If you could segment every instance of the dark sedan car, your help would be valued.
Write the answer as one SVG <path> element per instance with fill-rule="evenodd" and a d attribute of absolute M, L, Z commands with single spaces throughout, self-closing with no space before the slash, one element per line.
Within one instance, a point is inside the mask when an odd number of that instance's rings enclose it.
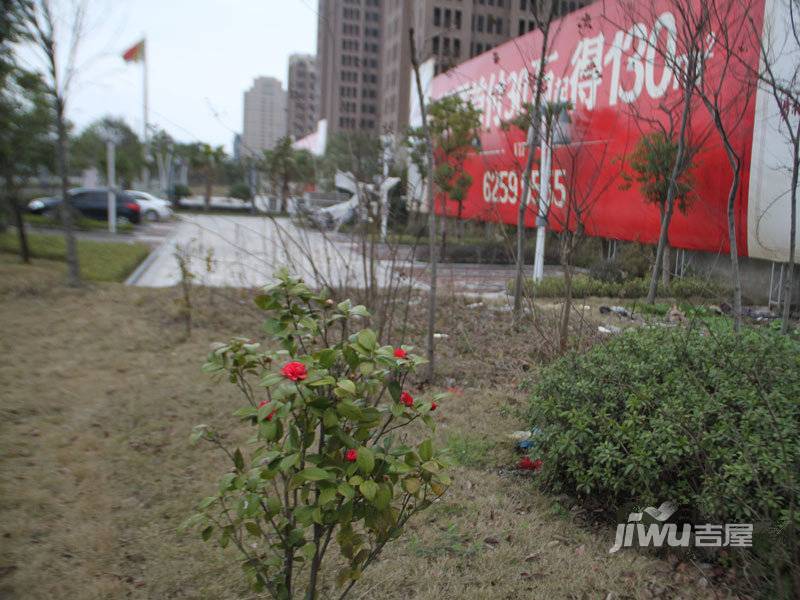
<path fill-rule="evenodd" d="M 86 218 L 101 220 L 108 220 L 108 188 L 77 188 L 69 191 L 70 203 L 73 209 Z M 118 219 L 124 219 L 132 223 L 139 223 L 141 219 L 141 208 L 132 195 L 121 191 L 115 191 L 116 201 L 116 214 Z M 59 197 L 49 197 L 32 200 L 27 207 L 32 214 L 54 215 L 63 200 Z"/>

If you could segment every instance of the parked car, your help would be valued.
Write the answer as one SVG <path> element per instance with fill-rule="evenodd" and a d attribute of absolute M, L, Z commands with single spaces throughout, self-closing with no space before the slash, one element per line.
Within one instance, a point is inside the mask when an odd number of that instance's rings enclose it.
<path fill-rule="evenodd" d="M 99 220 L 108 220 L 108 188 L 75 188 L 68 191 L 72 208 L 84 217 Z M 126 220 L 132 223 L 139 223 L 141 219 L 141 207 L 132 195 L 116 190 L 116 209 L 117 219 Z M 47 197 L 33 200 L 27 205 L 30 213 L 54 216 L 62 201 L 61 197 Z"/>
<path fill-rule="evenodd" d="M 173 215 L 171 203 L 167 200 L 156 197 L 148 193 L 134 190 L 126 190 L 126 193 L 132 196 L 139 204 L 141 208 L 141 213 L 146 221 L 154 222 L 164 220 L 169 220 Z"/>

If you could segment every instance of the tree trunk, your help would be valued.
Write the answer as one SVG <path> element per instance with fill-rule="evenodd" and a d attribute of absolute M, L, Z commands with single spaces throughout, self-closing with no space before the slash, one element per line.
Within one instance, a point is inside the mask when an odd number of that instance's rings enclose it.
<path fill-rule="evenodd" d="M 686 82 L 692 82 L 697 71 L 697 57 L 689 55 L 687 59 L 681 122 L 677 144 L 675 162 L 671 171 L 665 206 L 664 216 L 661 223 L 661 229 L 647 299 L 647 304 L 655 304 L 659 272 L 663 259 L 664 249 L 668 242 L 668 230 L 674 208 L 674 204 L 678 189 L 678 179 L 685 168 L 684 164 L 686 152 L 686 136 L 691 108 L 691 102 L 694 89 L 694 84 L 686 85 Z"/>
<path fill-rule="evenodd" d="M 209 168 L 206 173 L 205 184 L 205 189 L 204 206 L 206 211 L 210 210 L 210 204 L 213 186 L 213 181 L 211 173 Z"/>
<path fill-rule="evenodd" d="M 733 303 L 734 331 L 738 333 L 740 331 L 742 318 L 741 281 L 739 269 L 738 253 L 736 236 L 735 213 L 735 201 L 739 185 L 740 167 L 740 161 L 738 157 L 735 157 L 733 171 L 733 180 L 729 191 L 727 208 L 728 224 L 728 230 L 730 241 L 730 251 L 733 285 Z"/>
<path fill-rule="evenodd" d="M 791 308 L 794 284 L 794 275 L 796 240 L 797 198 L 798 178 L 800 174 L 800 123 L 793 140 L 793 159 L 790 216 L 790 230 L 788 271 L 784 285 L 782 315 L 781 333 L 786 334 L 789 329 L 789 323 L 791 316 Z"/>
<path fill-rule="evenodd" d="M 286 214 L 288 211 L 288 203 L 289 187 L 288 180 L 284 180 L 281 189 L 281 213 Z"/>
<path fill-rule="evenodd" d="M 68 192 L 69 187 L 68 172 L 68 144 L 64 112 L 64 103 L 61 97 L 56 92 L 57 143 L 57 164 L 60 177 L 62 201 L 59 211 L 64 232 L 66 247 L 67 277 L 67 284 L 72 287 L 77 287 L 81 285 L 79 261 L 76 241 L 73 229 L 73 217 L 70 198 Z"/>
<path fill-rule="evenodd" d="M 535 151 L 534 142 L 530 142 L 528 150 L 528 154 L 523 175 L 523 191 L 522 196 L 519 200 L 517 219 L 516 254 L 516 267 L 514 291 L 514 305 L 513 312 L 515 320 L 518 320 L 521 314 L 521 304 L 524 282 L 523 272 L 524 266 L 524 253 L 525 231 L 524 220 L 527 200 L 530 192 L 530 179 Z M 535 133 L 529 129 L 528 135 L 530 139 L 536 139 Z M 530 128 L 535 128 L 532 123 Z"/>
<path fill-rule="evenodd" d="M 530 175 L 539 136 L 539 113 L 541 108 L 542 88 L 542 80 L 547 58 L 547 49 L 549 42 L 549 30 L 555 11 L 555 0 L 551 2 L 549 13 L 542 29 L 543 34 L 538 69 L 535 79 L 535 90 L 532 116 L 528 134 L 528 154 L 523 175 L 523 195 L 519 200 L 517 220 L 517 254 L 515 280 L 513 313 L 515 321 L 519 319 L 521 311 L 521 304 L 523 288 L 524 250 L 525 233 L 524 220 L 527 199 L 530 193 Z"/>
<path fill-rule="evenodd" d="M 572 268 L 571 251 L 567 250 L 562 252 L 562 267 L 564 271 L 564 286 L 565 295 L 559 328 L 559 348 L 562 353 L 566 351 L 568 344 L 568 330 L 572 296 L 571 297 L 572 287 Z"/>
<path fill-rule="evenodd" d="M 23 263 L 30 263 L 30 252 L 27 238 L 27 234 L 23 217 L 22 211 L 20 207 L 16 192 L 10 192 L 9 203 L 11 206 L 16 228 L 17 228 L 20 253 L 20 258 Z"/>
<path fill-rule="evenodd" d="M 442 193 L 443 200 L 442 201 L 443 215 L 440 221 L 441 241 L 441 247 L 439 255 L 441 259 L 447 262 L 447 253 L 446 255 L 447 246 L 448 220 L 446 210 L 445 197 Z"/>
<path fill-rule="evenodd" d="M 671 272 L 671 248 L 668 239 L 663 249 L 662 270 L 662 282 L 664 289 L 665 294 L 670 286 Z"/>

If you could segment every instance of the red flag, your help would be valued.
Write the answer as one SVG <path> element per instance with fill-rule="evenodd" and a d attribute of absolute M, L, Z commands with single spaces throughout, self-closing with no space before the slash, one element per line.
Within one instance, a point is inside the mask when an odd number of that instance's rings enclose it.
<path fill-rule="evenodd" d="M 123 53 L 122 58 L 127 62 L 139 62 L 144 59 L 145 47 L 145 40 L 142 40 L 127 50 Z"/>

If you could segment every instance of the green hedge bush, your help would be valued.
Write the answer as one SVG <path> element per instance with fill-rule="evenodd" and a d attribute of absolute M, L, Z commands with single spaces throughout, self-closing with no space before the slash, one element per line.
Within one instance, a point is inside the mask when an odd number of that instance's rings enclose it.
<path fill-rule="evenodd" d="M 573 279 L 572 297 L 576 298 L 595 297 L 603 297 L 627 299 L 647 297 L 650 278 L 634 278 L 621 281 L 606 281 L 582 274 L 578 274 Z M 659 285 L 658 293 L 660 297 L 717 299 L 728 295 L 728 287 L 712 280 L 689 277 L 672 280 L 668 292 L 664 293 L 663 287 Z M 565 287 L 563 277 L 545 277 L 540 283 L 534 283 L 530 278 L 525 281 L 525 294 L 541 298 L 556 298 L 565 296 Z M 509 289 L 513 290 L 513 282 L 509 282 Z"/>
<path fill-rule="evenodd" d="M 570 354 L 544 370 L 533 390 L 529 414 L 531 425 L 542 429 L 539 448 L 544 464 L 541 483 L 550 490 L 592 499 L 592 504 L 620 514 L 629 506 L 654 506 L 671 499 L 699 523 L 762 523 L 781 531 L 788 545 L 770 544 L 769 579 L 776 580 L 774 565 L 781 563 L 786 580 L 800 581 L 797 563 L 798 483 L 800 470 L 800 343 L 769 329 L 749 330 L 737 335 L 725 329 L 719 331 L 653 328 L 627 332 L 582 355 Z"/>

